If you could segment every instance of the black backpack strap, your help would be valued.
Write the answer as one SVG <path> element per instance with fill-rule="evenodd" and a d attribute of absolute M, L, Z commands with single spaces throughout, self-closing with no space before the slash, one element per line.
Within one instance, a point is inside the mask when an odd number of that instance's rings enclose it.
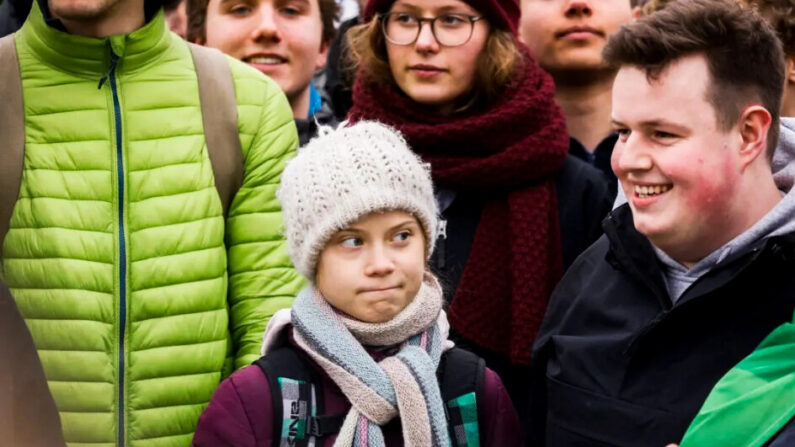
<path fill-rule="evenodd" d="M 460 348 L 452 348 L 443 354 L 437 373 L 448 420 L 448 425 L 453 446 L 460 447 L 483 445 L 484 441 L 479 424 L 484 419 L 483 410 L 484 404 L 485 362 L 475 354 Z"/>
<path fill-rule="evenodd" d="M 310 445 L 310 440 L 314 437 L 315 445 L 319 445 L 318 440 L 328 435 L 338 433 L 347 414 L 329 415 L 324 414 L 324 409 L 322 380 L 318 377 L 313 368 L 293 347 L 285 346 L 269 353 L 254 362 L 267 377 L 271 391 L 273 410 L 273 426 L 274 440 L 280 438 L 279 445 L 304 447 Z"/>

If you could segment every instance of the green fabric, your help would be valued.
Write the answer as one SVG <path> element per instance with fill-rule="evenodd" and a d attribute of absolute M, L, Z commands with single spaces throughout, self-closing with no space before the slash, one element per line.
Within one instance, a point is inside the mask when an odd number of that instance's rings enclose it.
<path fill-rule="evenodd" d="M 758 447 L 769 441 L 795 414 L 795 323 L 786 323 L 775 330 L 747 357 L 726 374 L 713 389 L 685 435 L 680 447 L 711 447 L 715 446 L 730 447 Z"/>
<path fill-rule="evenodd" d="M 468 447 L 480 447 L 480 442 L 479 427 L 477 413 L 477 408 L 476 393 L 472 392 L 448 401 L 446 404 L 449 412 L 453 412 L 457 411 L 459 416 L 453 419 L 457 422 L 460 420 L 460 424 L 452 428 L 456 438 L 452 444 L 459 447 L 465 446 Z"/>
<path fill-rule="evenodd" d="M 290 107 L 278 86 L 255 70 L 229 58 L 238 103 L 239 131 L 245 164 L 243 183 L 231 206 L 225 223 L 204 140 L 196 76 L 188 46 L 165 28 L 162 11 L 144 27 L 130 34 L 98 39 L 69 35 L 47 26 L 35 1 L 30 17 L 16 37 L 23 82 L 26 134 L 25 164 L 20 192 L 2 252 L 3 272 L 34 337 L 61 416 L 66 440 L 70 446 L 115 446 L 120 408 L 123 419 L 123 436 L 126 446 L 189 446 L 198 417 L 220 381 L 225 364 L 240 368 L 258 358 L 264 325 L 276 310 L 289 307 L 303 282 L 291 266 L 281 232 L 281 212 L 275 193 L 285 161 L 293 155 L 298 141 Z M 110 80 L 98 88 L 99 79 L 108 71 L 111 47 L 120 58 L 116 71 L 121 123 L 124 199 L 118 200 L 115 114 Z M 124 380 L 119 383 L 121 261 L 126 267 L 126 328 L 123 341 Z M 125 258 L 121 256 L 119 206 L 123 211 Z M 124 392 L 124 402 L 118 402 L 119 386 Z"/>

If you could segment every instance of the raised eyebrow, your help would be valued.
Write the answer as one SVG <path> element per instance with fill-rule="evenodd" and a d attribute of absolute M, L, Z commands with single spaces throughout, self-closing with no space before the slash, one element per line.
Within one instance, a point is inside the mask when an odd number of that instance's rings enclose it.
<path fill-rule="evenodd" d="M 348 233 L 349 234 L 358 235 L 360 234 L 364 231 L 356 228 L 350 227 L 348 228 L 344 228 L 339 230 L 334 234 L 336 235 Z"/>
<path fill-rule="evenodd" d="M 414 225 L 416 225 L 416 221 L 412 219 L 413 220 L 408 219 L 398 224 L 391 227 L 389 231 L 393 231 L 397 229 L 402 227 L 406 227 Z"/>

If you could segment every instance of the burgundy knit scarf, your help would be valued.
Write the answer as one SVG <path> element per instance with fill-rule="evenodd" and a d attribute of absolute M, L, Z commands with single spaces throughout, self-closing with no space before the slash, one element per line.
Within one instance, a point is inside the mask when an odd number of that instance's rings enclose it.
<path fill-rule="evenodd" d="M 377 120 L 397 128 L 403 133 L 411 148 L 432 166 L 432 177 L 436 188 L 487 191 L 490 198 L 484 207 L 469 256 L 448 312 L 451 326 L 466 338 L 485 348 L 509 356 L 512 363 L 525 364 L 529 362 L 532 343 L 539 328 L 551 291 L 561 276 L 562 268 L 558 213 L 554 175 L 560 168 L 568 152 L 569 140 L 564 117 L 555 102 L 553 81 L 525 51 L 524 64 L 499 101 L 487 108 L 447 117 L 430 114 L 395 88 L 366 82 L 364 76 L 358 76 L 353 91 L 353 106 L 349 115 L 350 121 Z"/>

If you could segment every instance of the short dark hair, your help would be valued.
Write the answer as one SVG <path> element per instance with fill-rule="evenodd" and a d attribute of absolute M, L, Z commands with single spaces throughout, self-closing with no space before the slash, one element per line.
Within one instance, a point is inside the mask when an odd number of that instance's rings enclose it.
<path fill-rule="evenodd" d="M 207 8 L 210 0 L 186 0 L 187 27 L 186 34 L 186 40 L 194 42 L 199 38 L 206 39 L 206 26 Z M 340 8 L 336 0 L 317 0 L 320 12 L 322 25 L 322 43 L 330 43 L 336 34 L 335 23 L 339 19 Z"/>
<path fill-rule="evenodd" d="M 688 55 L 701 54 L 705 56 L 712 81 L 707 88 L 706 98 L 715 110 L 719 126 L 725 131 L 735 125 L 745 107 L 750 103 L 759 101 L 773 117 L 768 136 L 768 158 L 772 160 L 772 155 L 778 140 L 780 108 L 784 86 L 785 62 L 781 43 L 767 22 L 755 11 L 734 1 L 720 0 L 681 0 L 669 4 L 662 10 L 623 27 L 610 38 L 604 50 L 605 61 L 615 68 L 634 66 L 644 70 L 650 80 L 656 79 L 670 63 Z"/>
<path fill-rule="evenodd" d="M 795 57 L 795 0 L 746 0 L 768 21 L 777 33 L 782 42 L 786 54 L 791 57 Z"/>
<path fill-rule="evenodd" d="M 642 5 L 641 12 L 643 16 L 649 15 L 662 9 L 669 3 L 670 3 L 674 0 L 648 0 Z"/>

